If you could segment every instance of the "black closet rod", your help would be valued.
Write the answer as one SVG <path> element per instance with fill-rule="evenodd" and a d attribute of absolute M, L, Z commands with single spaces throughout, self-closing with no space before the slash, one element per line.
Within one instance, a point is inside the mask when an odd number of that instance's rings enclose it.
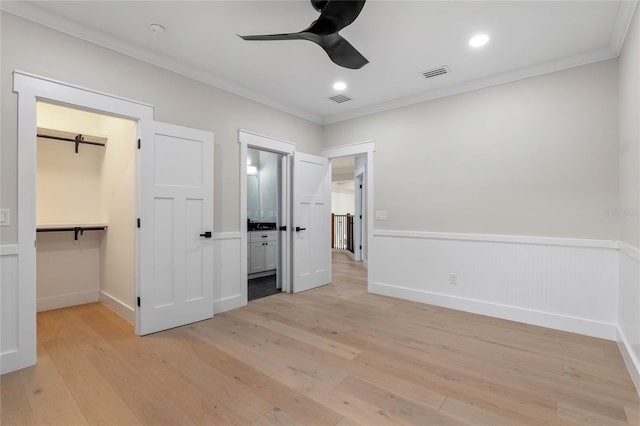
<path fill-rule="evenodd" d="M 105 146 L 105 144 L 97 142 L 85 141 L 82 134 L 78 134 L 74 139 L 61 137 L 57 136 L 53 136 L 41 134 L 37 134 L 37 137 L 51 139 L 55 140 L 71 142 L 76 144 L 75 152 L 78 153 L 78 144 L 85 144 L 101 146 Z"/>
<path fill-rule="evenodd" d="M 65 232 L 74 231 L 74 240 L 78 241 L 78 234 L 83 235 L 83 231 L 102 230 L 106 230 L 106 226 L 90 226 L 88 227 L 76 227 L 54 228 L 44 228 L 36 229 L 36 232 Z"/>

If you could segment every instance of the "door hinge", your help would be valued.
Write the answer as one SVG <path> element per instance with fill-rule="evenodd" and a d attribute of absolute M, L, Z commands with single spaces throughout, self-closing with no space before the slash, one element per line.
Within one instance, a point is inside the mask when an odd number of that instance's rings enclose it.
<path fill-rule="evenodd" d="M 363 187 L 362 183 L 360 186 L 359 184 L 359 188 L 362 189 Z"/>
<path fill-rule="evenodd" d="M 362 215 L 359 215 L 359 219 L 362 219 Z"/>
<path fill-rule="evenodd" d="M 137 228 L 141 228 L 141 219 L 139 218 L 137 218 Z"/>
<path fill-rule="evenodd" d="M 141 305 L 141 298 L 139 297 L 137 297 L 137 306 L 140 307 Z"/>
<path fill-rule="evenodd" d="M 360 244 L 359 249 L 362 250 L 362 245 L 361 246 Z"/>
<path fill-rule="evenodd" d="M 140 137 L 137 141 L 137 148 L 140 149 L 141 149 L 141 141 Z"/>
<path fill-rule="evenodd" d="M 281 231 L 285 231 L 287 230 L 287 226 L 286 225 L 284 226 L 280 226 L 279 229 Z"/>

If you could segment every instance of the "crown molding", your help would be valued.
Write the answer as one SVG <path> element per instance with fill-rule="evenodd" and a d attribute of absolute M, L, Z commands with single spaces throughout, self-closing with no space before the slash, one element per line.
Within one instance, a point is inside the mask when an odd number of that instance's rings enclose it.
<path fill-rule="evenodd" d="M 419 94 L 396 99 L 376 105 L 325 117 L 321 124 L 325 125 L 386 111 L 425 102 L 507 83 L 525 79 L 610 59 L 617 57 L 617 53 L 608 47 L 599 50 L 554 61 L 532 66 L 487 77 L 427 91 Z"/>
<path fill-rule="evenodd" d="M 85 25 L 56 14 L 51 13 L 29 3 L 17 1 L 0 1 L 1 10 L 117 52 L 245 98 L 296 116 L 320 125 L 326 125 L 433 100 L 554 72 L 615 58 L 619 55 L 639 0 L 621 1 L 616 20 L 616 24 L 609 47 L 594 51 L 488 77 L 428 91 L 415 95 L 396 99 L 370 106 L 338 114 L 322 116 L 287 105 L 219 77 L 205 70 L 183 63 L 91 28 Z"/>
<path fill-rule="evenodd" d="M 637 0 L 629 0 L 621 3 L 619 7 L 613 34 L 611 39 L 610 48 L 615 52 L 617 57 L 620 54 L 634 15 L 638 2 Z"/>

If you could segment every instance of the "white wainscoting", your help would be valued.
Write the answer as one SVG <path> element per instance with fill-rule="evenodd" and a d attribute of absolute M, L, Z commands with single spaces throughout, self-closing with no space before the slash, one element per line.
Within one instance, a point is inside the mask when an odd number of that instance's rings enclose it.
<path fill-rule="evenodd" d="M 18 245 L 4 245 L 0 247 L 0 313 L 0 374 L 15 370 L 19 368 L 19 350 L 18 321 Z"/>
<path fill-rule="evenodd" d="M 614 340 L 616 336 L 618 293 L 618 246 L 616 241 L 554 238 L 374 230 L 375 257 L 369 264 L 370 292 L 536 325 Z M 457 285 L 450 285 L 451 273 L 457 274 Z"/>
<path fill-rule="evenodd" d="M 242 241 L 240 232 L 214 233 L 215 249 L 214 292 L 214 315 L 223 312 L 246 305 L 246 289 L 243 297 L 243 285 L 245 289 L 248 284 L 241 279 L 241 243 Z"/>
<path fill-rule="evenodd" d="M 637 390 L 640 394 L 640 249 L 620 241 L 619 270 L 619 293 L 618 316 L 617 320 L 618 326 L 617 342 Z"/>

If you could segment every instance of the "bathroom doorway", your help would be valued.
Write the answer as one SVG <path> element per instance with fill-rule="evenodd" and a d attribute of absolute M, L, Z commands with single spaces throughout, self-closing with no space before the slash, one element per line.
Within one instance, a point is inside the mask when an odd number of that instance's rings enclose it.
<path fill-rule="evenodd" d="M 246 194 L 247 199 L 247 300 L 251 301 L 282 292 L 281 236 L 279 231 L 283 223 L 282 210 L 282 179 L 283 155 L 281 154 L 255 148 L 247 148 L 247 155 Z"/>

